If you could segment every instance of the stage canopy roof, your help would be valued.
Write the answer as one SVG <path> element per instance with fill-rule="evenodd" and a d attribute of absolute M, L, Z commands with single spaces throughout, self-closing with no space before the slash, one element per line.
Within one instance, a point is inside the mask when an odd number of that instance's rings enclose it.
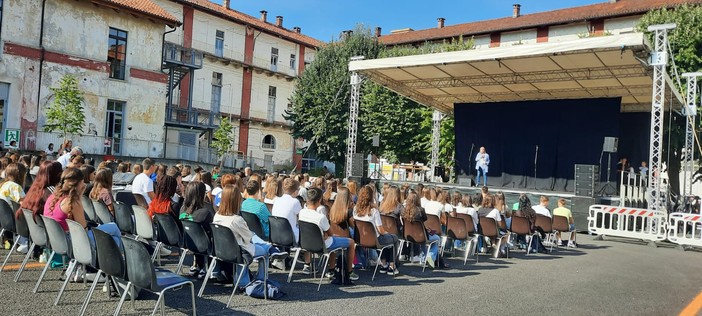
<path fill-rule="evenodd" d="M 349 68 L 398 93 L 451 116 L 455 103 L 483 103 L 513 101 L 590 98 L 609 97 L 622 97 L 622 112 L 650 112 L 652 99 L 653 68 L 648 65 L 650 46 L 642 33 L 624 34 L 587 38 L 570 41 L 522 45 L 369 60 L 350 61 Z M 666 73 L 666 107 L 672 104 L 677 109 L 683 104 L 683 99 Z"/>

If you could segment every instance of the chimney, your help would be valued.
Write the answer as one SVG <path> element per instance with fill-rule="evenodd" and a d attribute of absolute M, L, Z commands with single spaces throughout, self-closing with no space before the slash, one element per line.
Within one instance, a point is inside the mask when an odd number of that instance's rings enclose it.
<path fill-rule="evenodd" d="M 230 9 L 230 0 L 223 0 L 222 5 L 225 9 Z"/>
<path fill-rule="evenodd" d="M 437 28 L 443 28 L 445 23 L 445 18 L 439 18 L 437 19 L 438 23 Z"/>
<path fill-rule="evenodd" d="M 619 2 L 619 0 L 609 0 L 609 3 L 615 3 Z"/>
<path fill-rule="evenodd" d="M 301 34 L 301 28 L 296 26 L 297 27 L 293 27 L 293 31 L 298 34 Z"/>
<path fill-rule="evenodd" d="M 380 37 L 381 35 L 381 29 L 382 31 L 381 27 L 376 27 L 375 30 L 375 37 Z"/>
<path fill-rule="evenodd" d="M 267 11 L 265 10 L 261 10 L 260 13 L 261 13 L 260 18 L 261 21 L 266 22 L 267 22 Z"/>
<path fill-rule="evenodd" d="M 344 30 L 346 31 L 342 31 L 341 36 L 341 40 L 345 40 L 349 38 L 353 33 L 353 31 L 351 30 Z"/>
<path fill-rule="evenodd" d="M 521 11 L 520 13 L 521 5 L 519 4 L 513 4 L 513 18 L 516 18 L 521 16 Z"/>
<path fill-rule="evenodd" d="M 281 27 L 282 29 L 283 25 L 283 16 L 276 16 L 276 25 L 277 27 Z"/>

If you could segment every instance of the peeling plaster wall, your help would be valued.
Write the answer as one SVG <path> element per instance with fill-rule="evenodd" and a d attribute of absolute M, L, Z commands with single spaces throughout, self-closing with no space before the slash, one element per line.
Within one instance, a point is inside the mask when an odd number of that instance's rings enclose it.
<path fill-rule="evenodd" d="M 39 102 L 39 113 L 37 113 L 37 93 L 39 86 L 39 63 L 37 50 L 31 50 L 39 47 L 40 1 L 17 1 L 5 1 L 3 24 L 3 41 L 5 46 L 19 44 L 24 47 L 21 52 L 3 53 L 0 63 L 0 81 L 10 83 L 10 91 L 7 112 L 7 128 L 22 128 L 26 134 L 33 129 L 37 133 L 36 148 L 43 148 L 50 142 L 55 142 L 55 136 L 45 135 L 41 131 L 46 119 L 42 114 L 53 99 L 51 90 L 64 75 L 71 74 L 77 77 L 81 89 L 85 95 L 86 132 L 90 123 L 94 124 L 99 138 L 105 137 L 107 100 L 126 101 L 122 139 L 134 139 L 126 142 L 122 154 L 137 156 L 156 155 L 163 151 L 150 143 L 163 141 L 164 108 L 167 86 L 159 79 L 149 80 L 141 79 L 144 73 L 160 79 L 161 42 L 164 26 L 122 11 L 118 12 L 82 1 L 48 1 L 45 14 L 44 47 L 53 58 L 44 62 Z M 107 62 L 108 38 L 110 25 L 128 32 L 126 65 L 127 71 L 125 80 L 109 79 Z M 87 146 L 99 146 L 101 139 L 82 137 Z M 34 144 L 20 142 L 21 148 L 34 149 Z M 142 74 L 134 77 L 134 70 Z"/>
<path fill-rule="evenodd" d="M 266 126 L 256 123 L 252 123 L 249 132 L 249 137 L 248 150 L 254 160 L 257 164 L 262 164 L 266 154 L 267 155 L 273 155 L 273 164 L 292 164 L 293 144 L 293 140 L 287 129 L 274 126 Z M 276 149 L 262 149 L 262 142 L 264 137 L 269 134 L 275 137 L 276 141 Z"/>
<path fill-rule="evenodd" d="M 201 109 L 211 110 L 212 88 L 212 80 L 213 72 L 217 72 L 222 74 L 222 87 L 220 111 L 223 113 L 232 114 L 237 116 L 241 114 L 241 102 L 243 79 L 243 67 L 236 68 L 231 65 L 226 65 L 214 62 L 205 62 L 202 69 L 195 71 L 194 85 L 193 90 L 193 107 Z"/>
<path fill-rule="evenodd" d="M 245 26 L 222 19 L 200 11 L 195 11 L 194 15 L 193 32 L 193 48 L 205 51 L 214 55 L 215 51 L 216 33 L 218 30 L 224 32 L 224 38 L 223 57 L 240 61 L 244 61 L 244 56 Z"/>
<path fill-rule="evenodd" d="M 274 121 L 279 122 L 285 122 L 283 115 L 284 111 L 287 107 L 294 88 L 294 81 L 287 81 L 283 79 L 278 79 L 274 76 L 269 76 L 265 74 L 260 74 L 254 71 L 253 76 L 253 80 L 251 96 L 251 100 L 250 117 L 265 120 L 268 118 L 268 94 L 270 86 L 276 86 L 276 101 L 274 115 Z"/>
<path fill-rule="evenodd" d="M 290 68 L 290 55 L 295 54 L 297 60 L 295 64 L 296 66 L 299 61 L 299 49 L 296 44 L 268 34 L 256 31 L 255 34 L 256 38 L 255 42 L 254 51 L 253 64 L 258 67 L 269 69 L 271 68 L 271 52 L 272 48 L 278 48 L 278 54 L 277 71 L 293 76 L 297 74 L 296 68 Z"/>

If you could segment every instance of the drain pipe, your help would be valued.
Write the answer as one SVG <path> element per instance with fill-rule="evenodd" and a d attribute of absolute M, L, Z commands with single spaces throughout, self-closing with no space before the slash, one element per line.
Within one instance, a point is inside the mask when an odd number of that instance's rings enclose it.
<path fill-rule="evenodd" d="M 40 26 L 40 32 L 39 39 L 40 53 L 39 70 L 38 77 L 37 102 L 36 106 L 37 114 L 35 123 L 38 125 L 38 116 L 40 112 L 40 103 L 42 87 L 43 66 L 45 58 L 45 49 L 43 45 L 45 12 L 46 4 L 46 0 L 42 0 L 42 4 Z M 36 126 L 37 132 L 40 127 Z M 21 122 L 20 127 L 21 129 Z"/>

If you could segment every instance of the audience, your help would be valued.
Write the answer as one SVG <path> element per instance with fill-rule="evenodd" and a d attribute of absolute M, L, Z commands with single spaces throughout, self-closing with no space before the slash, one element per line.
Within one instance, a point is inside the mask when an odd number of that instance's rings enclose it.
<path fill-rule="evenodd" d="M 382 246 L 395 245 L 396 250 L 398 247 L 398 237 L 395 235 L 387 233 L 383 227 L 379 212 L 375 206 L 375 202 L 373 198 L 373 188 L 370 186 L 363 186 L 360 190 L 357 203 L 354 210 L 354 220 L 370 222 L 374 225 L 379 244 Z M 382 255 L 380 272 L 395 275 L 399 273 L 395 264 L 394 259 L 395 255 L 394 251 L 384 251 Z"/>
<path fill-rule="evenodd" d="M 259 201 L 260 197 L 260 182 L 254 179 L 250 179 L 246 185 L 243 198 L 245 198 L 241 206 L 241 211 L 254 214 L 258 217 L 262 227 L 264 236 L 257 236 L 264 240 L 267 240 L 269 235 L 269 222 L 268 218 L 271 214 L 265 204 Z"/>
<path fill-rule="evenodd" d="M 144 197 L 147 205 L 155 198 L 154 189 L 154 183 L 152 179 L 151 179 L 156 170 L 156 166 L 154 161 L 149 158 L 145 158 L 142 163 L 143 168 L 143 172 L 135 177 L 132 183 L 132 194 L 138 194 Z"/>

